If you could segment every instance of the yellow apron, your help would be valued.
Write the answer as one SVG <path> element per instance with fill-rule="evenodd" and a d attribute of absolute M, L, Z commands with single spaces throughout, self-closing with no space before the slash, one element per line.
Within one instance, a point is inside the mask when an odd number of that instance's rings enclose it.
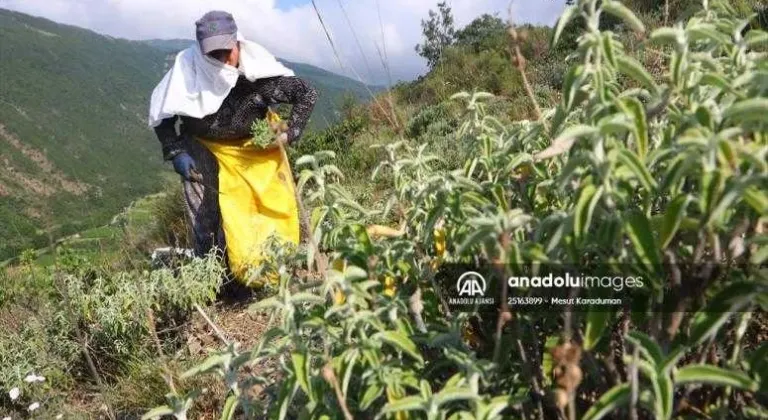
<path fill-rule="evenodd" d="M 294 183 L 289 163 L 283 149 L 276 146 L 261 150 L 244 145 L 249 139 L 236 142 L 223 143 L 202 139 L 198 139 L 215 156 L 219 167 L 218 176 L 219 202 L 230 268 L 239 280 L 244 281 L 249 267 L 257 267 L 263 259 L 262 245 L 273 233 L 278 239 L 298 245 L 300 238 L 299 215 Z"/>

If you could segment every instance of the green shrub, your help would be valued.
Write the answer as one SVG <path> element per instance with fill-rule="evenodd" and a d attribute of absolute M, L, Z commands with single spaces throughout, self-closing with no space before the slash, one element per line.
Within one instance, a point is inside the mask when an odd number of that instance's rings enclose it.
<path fill-rule="evenodd" d="M 309 133 L 302 138 L 296 147 L 290 149 L 290 157 L 294 170 L 296 159 L 301 156 L 319 150 L 331 150 L 339 156 L 337 164 L 342 171 L 350 176 L 350 181 L 356 184 L 362 188 L 366 186 L 371 169 L 379 162 L 380 156 L 370 150 L 371 141 L 367 140 L 371 137 L 370 131 L 374 129 L 371 124 L 369 114 L 361 107 L 348 106 L 345 111 L 348 115 L 347 119 L 322 131 Z M 376 136 L 389 136 L 387 127 L 375 127 Z"/>
<path fill-rule="evenodd" d="M 344 151 L 351 145 L 353 138 L 367 127 L 368 121 L 364 116 L 355 116 L 321 131 L 307 133 L 299 142 L 296 148 L 291 150 L 291 156 L 300 156 L 312 150 L 332 150 L 340 152 Z"/>
<path fill-rule="evenodd" d="M 3 330 L 0 340 L 0 352 L 3 356 L 0 360 L 0 389 L 4 391 L 0 397 L 0 406 L 21 408 L 25 408 L 30 404 L 38 402 L 71 386 L 73 381 L 73 366 L 79 358 L 78 348 L 69 336 L 71 326 L 54 303 L 37 306 L 35 313 L 30 312 L 19 305 L 4 305 L 0 311 L 0 326 Z M 9 401 L 8 391 L 18 387 L 22 395 L 16 401 Z M 30 375 L 36 375 L 47 379 L 42 383 L 31 383 L 23 380 Z"/>
<path fill-rule="evenodd" d="M 438 103 L 440 104 L 425 107 L 415 115 L 407 122 L 406 131 L 406 135 L 412 138 L 418 138 L 423 135 L 427 134 L 431 136 L 443 136 L 453 132 L 458 126 L 457 120 L 451 115 L 449 107 L 446 103 Z"/>
<path fill-rule="evenodd" d="M 129 231 L 134 237 L 133 244 L 142 244 L 141 250 L 146 253 L 151 252 L 152 248 L 160 246 L 167 246 L 187 248 L 193 245 L 186 213 L 186 206 L 182 188 L 179 182 L 173 182 L 166 185 L 164 194 L 152 201 L 147 211 L 152 217 L 148 224 L 139 224 L 129 225 Z"/>
<path fill-rule="evenodd" d="M 42 269 L 31 263 L 23 268 L 4 273 L 0 279 L 10 291 L 0 302 L 0 323 L 3 333 L 0 337 L 0 380 L 0 405 L 22 413 L 30 403 L 41 402 L 49 408 L 62 408 L 63 396 L 78 382 L 96 382 L 84 356 L 83 346 L 87 345 L 88 353 L 101 379 L 108 383 L 129 372 L 136 362 L 157 357 L 157 350 L 152 341 L 147 311 L 151 310 L 158 329 L 177 320 L 196 305 L 206 305 L 214 300 L 224 275 L 223 266 L 218 258 L 196 259 L 173 270 L 111 272 L 108 267 L 94 267 L 94 262 L 71 250 L 62 250 L 56 257 L 56 264 Z M 23 394 L 18 400 L 8 402 L 7 391 L 18 386 Z M 179 348 L 170 335 L 164 334 L 166 351 L 175 351 Z M 47 379 L 42 383 L 25 383 L 24 378 L 31 374 L 42 375 Z"/>
<path fill-rule="evenodd" d="M 91 278 L 67 274 L 62 280 L 66 295 L 75 317 L 86 325 L 93 338 L 91 345 L 95 352 L 114 359 L 134 353 L 141 344 L 141 338 L 149 333 L 144 310 L 151 309 L 158 313 L 157 317 L 172 316 L 175 311 L 189 310 L 195 305 L 202 305 L 214 300 L 224 274 L 223 266 L 217 257 L 195 260 L 182 266 L 178 270 L 164 269 L 145 272 L 126 272 L 98 274 Z"/>

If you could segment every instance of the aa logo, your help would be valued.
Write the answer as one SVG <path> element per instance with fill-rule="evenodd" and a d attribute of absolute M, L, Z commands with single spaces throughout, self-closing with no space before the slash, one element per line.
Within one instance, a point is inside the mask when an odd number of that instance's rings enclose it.
<path fill-rule="evenodd" d="M 477 272 L 469 271 L 460 276 L 457 281 L 457 288 L 459 296 L 484 296 L 486 289 L 486 282 L 483 276 Z"/>

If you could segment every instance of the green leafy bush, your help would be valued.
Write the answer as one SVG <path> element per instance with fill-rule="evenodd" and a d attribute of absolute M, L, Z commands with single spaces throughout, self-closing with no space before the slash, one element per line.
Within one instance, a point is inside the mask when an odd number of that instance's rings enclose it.
<path fill-rule="evenodd" d="M 351 114 L 342 122 L 318 132 L 309 133 L 300 140 L 297 146 L 290 151 L 290 155 L 293 162 L 299 157 L 317 150 L 329 150 L 334 152 L 340 157 L 338 164 L 347 174 L 357 174 L 366 171 L 378 162 L 376 155 L 369 152 L 368 144 L 357 144 L 365 134 L 370 125 L 368 115 L 359 112 Z"/>
<path fill-rule="evenodd" d="M 497 16 L 485 14 L 470 22 L 467 26 L 456 32 L 455 36 L 456 44 L 466 46 L 476 53 L 486 50 L 501 50 L 505 48 L 508 42 L 507 31 L 507 24 Z"/>
<path fill-rule="evenodd" d="M 3 283 L 11 292 L 0 299 L 0 326 L 4 332 L 0 338 L 0 391 L 0 406 L 9 409 L 8 413 L 26 411 L 29 404 L 42 403 L 41 412 L 54 413 L 61 405 L 61 396 L 73 387 L 75 380 L 100 382 L 92 375 L 109 382 L 139 360 L 158 355 L 151 340 L 155 324 L 162 326 L 182 316 L 196 305 L 204 305 L 214 300 L 224 275 L 221 261 L 215 257 L 194 260 L 175 269 L 111 272 L 94 267 L 93 263 L 72 251 L 58 253 L 56 265 L 48 268 L 37 267 L 32 263 L 13 273 L 4 273 Z M 24 379 L 32 374 L 47 378 L 43 383 L 29 383 Z M 7 391 L 18 387 L 21 393 L 18 399 L 8 400 Z M 174 351 L 178 344 L 169 338 L 164 346 Z M 153 313 L 152 319 L 147 318 L 148 311 Z M 95 373 L 88 367 L 92 362 Z"/>
<path fill-rule="evenodd" d="M 423 135 L 436 136 L 444 136 L 454 132 L 458 126 L 458 122 L 451 114 L 449 106 L 445 103 L 441 103 L 436 105 L 424 107 L 409 120 L 406 127 L 406 135 L 415 139 Z"/>
<path fill-rule="evenodd" d="M 196 305 L 205 304 L 214 300 L 224 273 L 220 260 L 214 257 L 194 261 L 182 266 L 177 270 L 165 269 L 141 272 L 121 272 L 108 275 L 98 275 L 91 278 L 67 274 L 62 280 L 62 286 L 66 288 L 65 293 L 76 320 L 85 324 L 93 339 L 92 348 L 111 358 L 120 359 L 120 356 L 128 356 L 137 351 L 137 346 L 141 344 L 140 337 L 147 337 L 149 332 L 144 310 L 151 309 L 158 312 L 158 316 L 173 315 L 174 311 L 183 311 L 191 309 Z"/>

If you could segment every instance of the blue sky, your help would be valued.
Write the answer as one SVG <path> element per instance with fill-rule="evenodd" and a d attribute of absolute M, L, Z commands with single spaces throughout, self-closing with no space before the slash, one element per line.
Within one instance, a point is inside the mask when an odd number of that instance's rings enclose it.
<path fill-rule="evenodd" d="M 277 0 L 276 5 L 279 9 L 284 10 L 288 10 L 293 7 L 308 4 L 311 2 L 308 0 Z"/>
<path fill-rule="evenodd" d="M 304 62 L 371 83 L 386 84 L 388 80 L 410 80 L 425 72 L 425 61 L 414 52 L 414 46 L 421 41 L 420 21 L 427 16 L 430 9 L 436 9 L 437 0 L 315 0 L 337 47 L 338 57 L 333 52 L 309 0 L 115 0 L 0 0 L 0 7 L 44 17 L 55 21 L 84 27 L 107 35 L 131 39 L 170 38 L 194 38 L 194 21 L 211 9 L 227 10 L 234 15 L 240 29 L 246 37 L 261 44 L 277 56 L 293 61 Z M 495 13 L 507 20 L 512 12 L 513 21 L 552 25 L 563 9 L 565 0 L 515 0 L 510 4 L 510 0 L 447 0 L 453 11 L 458 28 L 484 13 Z M 389 74 L 381 59 L 384 54 L 387 58 Z"/>

